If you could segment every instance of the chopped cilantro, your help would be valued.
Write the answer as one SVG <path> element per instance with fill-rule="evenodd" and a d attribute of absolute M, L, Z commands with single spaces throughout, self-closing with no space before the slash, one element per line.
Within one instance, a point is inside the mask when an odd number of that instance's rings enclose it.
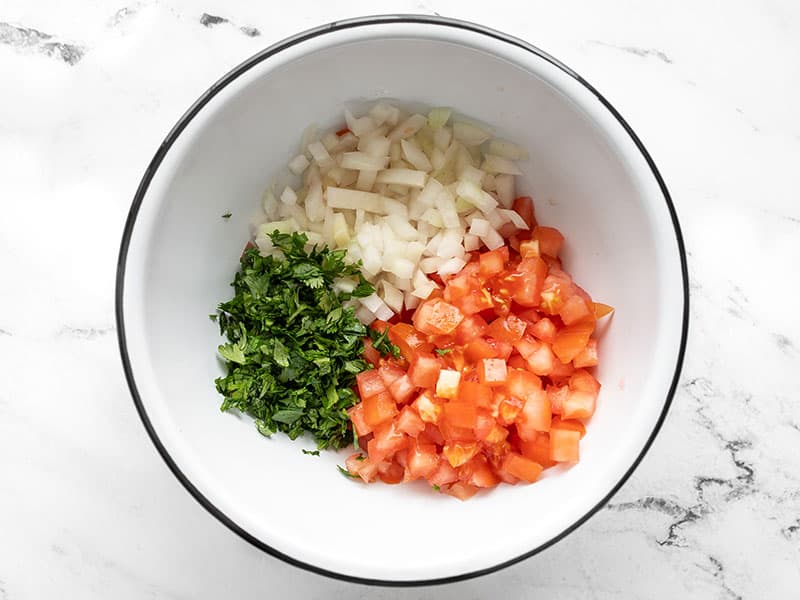
<path fill-rule="evenodd" d="M 440 487 L 439 485 L 433 483 L 432 488 L 434 491 L 439 492 L 441 488 Z"/>
<path fill-rule="evenodd" d="M 231 218 L 232 214 L 232 213 L 229 212 L 224 214 L 221 217 L 226 220 Z"/>
<path fill-rule="evenodd" d="M 227 363 L 227 374 L 214 382 L 223 398 L 221 410 L 237 409 L 254 417 L 259 431 L 266 436 L 280 430 L 294 439 L 307 430 L 314 435 L 319 449 L 344 447 L 354 439 L 347 410 L 359 400 L 353 391 L 355 375 L 369 367 L 361 356 L 367 329 L 356 317 L 349 300 L 371 294 L 375 290 L 363 277 L 358 266 L 344 263 L 345 251 L 314 248 L 306 252 L 307 237 L 303 234 L 284 234 L 276 231 L 269 236 L 283 256 L 261 256 L 257 248 L 247 248 L 241 258 L 241 268 L 233 280 L 234 298 L 219 305 L 217 322 L 228 342 L 218 347 L 219 354 Z M 352 292 L 334 291 L 334 281 L 343 277 L 355 278 L 358 284 Z"/>
<path fill-rule="evenodd" d="M 340 465 L 337 465 L 337 468 L 341 474 L 349 478 L 357 479 L 360 477 L 357 475 L 355 475 L 351 473 Z"/>
<path fill-rule="evenodd" d="M 383 356 L 391 355 L 394 358 L 400 358 L 400 348 L 388 340 L 388 327 L 381 332 L 375 329 L 369 328 L 369 335 L 374 348 Z"/>
<path fill-rule="evenodd" d="M 316 456 L 320 456 L 320 452 L 319 450 L 315 450 L 311 451 L 311 450 L 302 449 L 302 453 L 308 455 Z"/>
<path fill-rule="evenodd" d="M 434 350 L 437 355 L 442 356 L 446 355 L 452 351 L 452 349 L 450 348 L 438 349 L 438 348 Z"/>

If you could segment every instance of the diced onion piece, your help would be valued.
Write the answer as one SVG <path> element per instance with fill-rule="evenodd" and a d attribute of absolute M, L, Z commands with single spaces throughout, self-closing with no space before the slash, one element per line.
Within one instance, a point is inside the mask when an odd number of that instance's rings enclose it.
<path fill-rule="evenodd" d="M 476 168 L 472 164 L 467 164 L 457 170 L 459 181 L 468 181 L 478 186 L 482 185 L 482 181 L 485 175 L 484 171 Z"/>
<path fill-rule="evenodd" d="M 443 189 L 437 197 L 435 204 L 442 218 L 442 227 L 449 228 L 460 227 L 460 218 L 457 209 L 455 200 L 453 197 L 447 190 Z"/>
<path fill-rule="evenodd" d="M 460 371 L 447 369 L 442 369 L 439 374 L 436 386 L 436 396 L 453 400 L 457 398 L 461 375 Z"/>
<path fill-rule="evenodd" d="M 443 277 L 450 275 L 453 275 L 461 271 L 462 268 L 466 265 L 466 261 L 458 257 L 454 257 L 447 260 L 442 264 L 438 270 L 438 274 Z"/>
<path fill-rule="evenodd" d="M 334 243 L 337 248 L 343 248 L 347 247 L 350 241 L 350 235 L 349 228 L 343 213 L 334 213 L 332 216 L 332 235 Z"/>
<path fill-rule="evenodd" d="M 503 246 L 505 243 L 501 235 L 494 229 L 490 229 L 488 233 L 484 236 L 480 236 L 481 241 L 484 243 L 489 250 L 494 250 Z"/>
<path fill-rule="evenodd" d="M 271 189 L 267 187 L 262 197 L 262 207 L 268 219 L 274 220 L 278 212 L 278 200 Z"/>
<path fill-rule="evenodd" d="M 439 150 L 443 152 L 448 148 L 452 140 L 452 133 L 451 129 L 446 127 L 442 127 L 434 131 L 434 135 L 433 140 L 435 149 Z"/>
<path fill-rule="evenodd" d="M 398 289 L 402 291 L 408 291 L 412 289 L 411 279 L 407 278 L 400 278 L 392 274 L 387 274 L 387 281 L 393 285 Z"/>
<path fill-rule="evenodd" d="M 390 184 L 421 188 L 425 186 L 427 177 L 426 172 L 409 169 L 397 168 L 399 169 L 386 169 L 378 172 L 376 182 Z"/>
<path fill-rule="evenodd" d="M 498 211 L 506 216 L 510 222 L 514 224 L 515 227 L 522 230 L 528 230 L 529 227 L 523 218 L 516 211 L 507 209 L 498 209 Z"/>
<path fill-rule="evenodd" d="M 514 162 L 504 157 L 490 154 L 486 154 L 481 168 L 485 171 L 494 174 L 498 174 L 521 175 L 522 173 Z"/>
<path fill-rule="evenodd" d="M 463 240 L 464 247 L 467 252 L 471 252 L 479 250 L 481 242 L 478 236 L 470 233 L 466 233 Z"/>
<path fill-rule="evenodd" d="M 370 171 L 364 170 L 358 171 L 358 176 L 356 181 L 355 186 L 358 190 L 365 191 L 371 191 L 375 182 L 377 175 L 377 170 Z"/>
<path fill-rule="evenodd" d="M 355 314 L 356 317 L 362 324 L 367 325 L 371 324 L 377 317 L 368 309 L 362 305 L 356 309 Z"/>
<path fill-rule="evenodd" d="M 427 122 L 427 118 L 420 114 L 413 114 L 391 131 L 388 136 L 390 140 L 394 141 L 411 137 L 419 131 Z"/>
<path fill-rule="evenodd" d="M 370 109 L 369 114 L 377 126 L 381 126 L 391 118 L 393 114 L 397 109 L 391 105 L 383 102 L 378 102 Z"/>
<path fill-rule="evenodd" d="M 365 154 L 377 157 L 388 157 L 390 150 L 391 141 L 386 137 L 382 135 L 369 135 L 371 136 L 360 138 L 358 145 L 358 149 Z M 385 162 L 384 164 L 381 168 L 385 168 Z"/>
<path fill-rule="evenodd" d="M 331 157 L 324 145 L 320 141 L 316 141 L 309 144 L 307 148 L 310 153 L 317 164 L 321 165 L 327 163 L 331 161 Z"/>
<path fill-rule="evenodd" d="M 487 220 L 478 218 L 474 218 L 471 223 L 469 233 L 476 237 L 480 237 L 489 234 L 490 225 Z"/>
<path fill-rule="evenodd" d="M 417 264 L 421 258 L 423 253 L 425 250 L 425 244 L 418 241 L 411 241 L 406 246 L 405 253 L 405 257 L 413 263 Z"/>
<path fill-rule="evenodd" d="M 394 313 L 398 313 L 402 311 L 404 298 L 403 292 L 389 282 L 385 280 L 382 283 L 383 301 Z"/>
<path fill-rule="evenodd" d="M 325 214 L 325 206 L 323 196 L 323 191 L 318 169 L 314 166 L 309 169 L 308 174 L 308 192 L 304 201 L 305 212 L 310 222 L 322 222 Z"/>
<path fill-rule="evenodd" d="M 258 226 L 256 237 L 269 238 L 269 235 L 276 231 L 283 233 L 292 233 L 297 231 L 297 224 L 292 218 L 287 220 L 266 222 Z"/>
<path fill-rule="evenodd" d="M 357 149 L 356 148 L 360 139 L 354 135 L 350 132 L 338 137 L 339 141 L 334 150 L 336 153 L 347 152 Z"/>
<path fill-rule="evenodd" d="M 368 275 L 373 276 L 377 275 L 381 271 L 382 265 L 382 259 L 380 250 L 374 246 L 364 246 L 362 243 L 361 247 L 362 251 L 362 266 L 364 270 Z"/>
<path fill-rule="evenodd" d="M 310 163 L 304 154 L 300 154 L 295 157 L 288 163 L 288 167 L 291 172 L 295 175 L 301 175 L 310 164 Z"/>
<path fill-rule="evenodd" d="M 438 129 L 445 126 L 451 115 L 451 109 L 446 107 L 434 107 L 429 112 L 427 122 L 432 129 Z"/>
<path fill-rule="evenodd" d="M 527 150 L 511 142 L 504 140 L 495 138 L 490 141 L 487 153 L 512 160 L 527 160 L 529 157 Z"/>
<path fill-rule="evenodd" d="M 383 259 L 383 269 L 402 278 L 408 278 L 412 277 L 415 267 L 414 263 L 401 256 L 393 256 L 387 252 Z"/>
<path fill-rule="evenodd" d="M 515 187 L 514 176 L 507 174 L 497 174 L 495 178 L 496 193 L 500 202 L 505 209 L 510 209 L 515 198 Z"/>
<path fill-rule="evenodd" d="M 339 144 L 340 138 L 335 132 L 331 131 L 322 137 L 321 141 L 329 153 L 335 150 Z"/>
<path fill-rule="evenodd" d="M 366 116 L 359 118 L 355 118 L 350 111 L 346 109 L 345 112 L 345 119 L 348 129 L 356 136 L 360 136 L 376 128 L 376 123 L 370 116 Z"/>
<path fill-rule="evenodd" d="M 482 186 L 485 191 L 490 192 L 496 192 L 496 183 L 495 176 L 492 174 L 485 173 L 482 182 Z"/>
<path fill-rule="evenodd" d="M 295 191 L 290 187 L 286 186 L 281 194 L 280 199 L 283 204 L 288 205 L 296 205 L 297 201 L 297 195 Z"/>
<path fill-rule="evenodd" d="M 399 215 L 408 218 L 408 207 L 404 202 L 383 196 L 382 199 L 382 213 L 388 215 Z"/>
<path fill-rule="evenodd" d="M 410 292 L 405 292 L 404 297 L 404 304 L 406 309 L 410 310 L 414 310 L 421 303 L 421 299 L 413 295 L 413 293 L 409 291 Z"/>
<path fill-rule="evenodd" d="M 421 259 L 419 264 L 421 272 L 428 274 L 432 273 L 437 272 L 440 266 L 444 263 L 446 259 L 436 256 L 432 256 Z"/>
<path fill-rule="evenodd" d="M 413 290 L 412 291 L 412 295 L 416 296 L 417 298 L 424 299 L 428 298 L 433 291 L 439 287 L 436 284 L 428 278 L 424 272 L 419 268 L 414 274 L 412 281 Z"/>
<path fill-rule="evenodd" d="M 441 240 L 435 252 L 436 256 L 448 259 L 454 257 L 462 257 L 466 254 L 462 244 L 463 240 L 463 232 L 459 229 L 446 229 L 442 234 Z"/>
<path fill-rule="evenodd" d="M 384 219 L 396 237 L 402 240 L 409 241 L 415 241 L 418 237 L 418 231 L 408 220 L 398 215 L 389 215 Z"/>
<path fill-rule="evenodd" d="M 388 156 L 372 156 L 364 152 L 347 152 L 342 155 L 340 166 L 345 169 L 353 169 L 361 171 L 375 171 L 384 169 L 388 160 Z"/>
<path fill-rule="evenodd" d="M 384 204 L 387 199 L 376 193 L 333 187 L 329 186 L 326 191 L 327 201 L 328 206 L 332 208 L 347 209 L 354 210 L 361 209 L 367 212 L 378 213 L 384 212 Z"/>
<path fill-rule="evenodd" d="M 501 213 L 497 210 L 492 210 L 485 214 L 486 219 L 489 223 L 491 228 L 498 230 L 506 223 L 510 220 L 508 217 Z"/>
<path fill-rule="evenodd" d="M 496 208 L 498 202 L 490 195 L 484 191 L 477 185 L 468 181 L 459 181 L 457 189 L 457 194 L 478 208 L 483 212 L 486 213 Z"/>
<path fill-rule="evenodd" d="M 421 171 L 428 172 L 432 170 L 432 166 L 428 158 L 420 147 L 412 140 L 402 139 L 400 143 L 403 157 L 417 169 Z"/>
<path fill-rule="evenodd" d="M 477 146 L 483 143 L 490 138 L 490 133 L 474 124 L 456 121 L 453 125 L 453 137 L 466 146 Z"/>
<path fill-rule="evenodd" d="M 392 318 L 394 315 L 392 309 L 385 304 L 374 314 L 376 318 L 383 321 L 386 321 Z"/>

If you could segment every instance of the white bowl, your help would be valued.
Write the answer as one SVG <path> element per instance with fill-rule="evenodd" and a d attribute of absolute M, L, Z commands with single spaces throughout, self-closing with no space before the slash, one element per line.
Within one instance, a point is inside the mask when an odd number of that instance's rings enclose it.
<path fill-rule="evenodd" d="M 383 16 L 338 22 L 303 33 L 268 48 L 232 70 L 206 92 L 177 123 L 156 154 L 137 191 L 123 236 L 117 281 L 117 314 L 120 348 L 131 392 L 149 435 L 172 471 L 195 498 L 231 529 L 261 549 L 316 572 L 361 582 L 415 584 L 455 580 L 492 571 L 538 552 L 576 528 L 609 499 L 636 467 L 664 420 L 679 374 L 687 331 L 688 290 L 684 252 L 678 222 L 666 188 L 646 150 L 625 121 L 598 92 L 563 64 L 527 43 L 473 24 L 425 16 Z M 334 466 L 347 454 L 328 452 L 317 458 L 300 453 L 314 442 L 259 436 L 250 418 L 221 412 L 212 380 L 223 371 L 215 352 L 220 335 L 208 316 L 232 292 L 229 286 L 265 185 L 296 151 L 299 135 L 311 121 L 327 127 L 341 122 L 343 106 L 388 97 L 409 104 L 444 105 L 492 125 L 497 133 L 524 145 L 531 152 L 518 188 L 536 198 L 539 222 L 559 227 L 566 235 L 565 264 L 593 297 L 617 308 L 601 342 L 602 363 L 597 375 L 604 385 L 576 466 L 552 472 L 534 485 L 503 486 L 465 502 L 432 493 L 425 485 L 360 485 L 341 476 Z"/>

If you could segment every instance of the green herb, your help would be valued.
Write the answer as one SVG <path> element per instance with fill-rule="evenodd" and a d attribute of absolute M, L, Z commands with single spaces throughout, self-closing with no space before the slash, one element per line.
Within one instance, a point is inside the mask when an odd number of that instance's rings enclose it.
<path fill-rule="evenodd" d="M 360 477 L 351 473 L 347 470 L 339 465 L 337 465 L 337 468 L 341 474 L 349 478 L 356 479 Z"/>
<path fill-rule="evenodd" d="M 222 218 L 227 220 L 228 218 L 229 220 L 232 215 L 233 214 L 229 212 L 222 215 Z"/>
<path fill-rule="evenodd" d="M 308 455 L 316 456 L 320 456 L 320 452 L 319 450 L 315 450 L 311 451 L 310 450 L 302 449 L 302 453 Z"/>
<path fill-rule="evenodd" d="M 369 328 L 369 335 L 374 348 L 383 356 L 391 355 L 394 358 L 400 358 L 400 348 L 388 340 L 388 327 L 381 332 L 375 329 Z"/>
<path fill-rule="evenodd" d="M 440 487 L 439 485 L 433 483 L 432 488 L 434 491 L 439 492 L 441 488 Z"/>
<path fill-rule="evenodd" d="M 451 352 L 453 350 L 450 348 L 445 348 L 443 349 L 436 349 L 434 350 L 437 355 L 442 356 L 443 356 Z"/>
<path fill-rule="evenodd" d="M 356 457 L 357 462 L 358 461 L 362 461 L 366 460 L 366 457 L 364 455 L 360 455 Z"/>
<path fill-rule="evenodd" d="M 232 284 L 236 294 L 232 299 L 219 305 L 217 323 L 229 342 L 219 347 L 219 355 L 227 361 L 227 375 L 216 380 L 217 390 L 223 395 L 222 410 L 236 409 L 254 416 L 259 431 L 266 436 L 280 430 L 295 439 L 305 431 L 313 433 L 319 449 L 344 447 L 353 440 L 348 411 L 358 400 L 353 390 L 355 375 L 369 367 L 361 357 L 367 328 L 358 321 L 349 300 L 370 295 L 375 290 L 363 277 L 358 266 L 344 263 L 345 251 L 314 248 L 306 252 L 307 237 L 303 234 L 284 234 L 276 231 L 270 235 L 273 246 L 280 250 L 283 256 L 261 256 L 257 248 L 247 248 L 241 258 L 241 267 Z M 334 292 L 334 282 L 346 277 L 357 283 L 353 292 Z"/>

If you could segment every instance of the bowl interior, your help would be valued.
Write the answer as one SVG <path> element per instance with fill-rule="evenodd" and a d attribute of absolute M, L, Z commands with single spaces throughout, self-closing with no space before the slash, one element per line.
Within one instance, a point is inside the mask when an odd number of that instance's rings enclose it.
<path fill-rule="evenodd" d="M 462 575 L 514 559 L 561 535 L 603 500 L 637 460 L 662 415 L 680 352 L 684 288 L 675 233 L 665 199 L 649 166 L 625 130 L 598 98 L 568 73 L 540 55 L 487 35 L 439 24 L 385 23 L 319 33 L 250 65 L 196 112 L 167 152 L 142 198 L 127 254 L 122 310 L 130 367 L 142 407 L 164 449 L 194 487 L 227 518 L 262 543 L 305 563 L 346 576 L 398 581 L 423 580 Z M 362 485 L 342 477 L 336 469 L 348 452 L 306 456 L 299 448 L 313 448 L 313 441 L 259 436 L 248 416 L 222 414 L 212 380 L 223 371 L 215 352 L 220 335 L 208 316 L 225 299 L 253 218 L 258 218 L 261 194 L 271 179 L 298 150 L 299 135 L 312 122 L 324 127 L 341 124 L 343 107 L 389 97 L 405 104 L 443 105 L 490 125 L 499 136 L 522 144 L 531 152 L 517 190 L 535 197 L 539 222 L 560 228 L 566 237 L 564 265 L 595 299 L 617 307 L 600 343 L 602 393 L 582 446 L 580 464 L 551 472 L 534 486 L 503 486 L 465 502 L 432 493 L 425 485 Z"/>

